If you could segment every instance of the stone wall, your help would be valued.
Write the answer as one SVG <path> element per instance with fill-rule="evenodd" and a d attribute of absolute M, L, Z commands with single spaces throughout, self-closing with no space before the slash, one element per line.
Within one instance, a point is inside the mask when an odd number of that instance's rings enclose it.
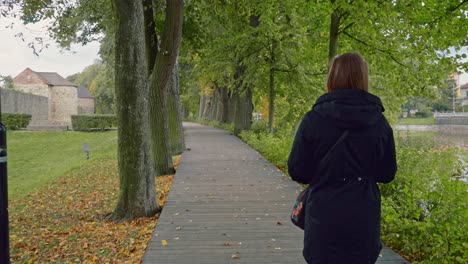
<path fill-rule="evenodd" d="M 49 86 L 46 84 L 15 84 L 14 86 L 16 90 L 26 93 L 48 97 L 49 95 Z"/>
<path fill-rule="evenodd" d="M 451 117 L 439 117 L 435 118 L 438 125 L 468 125 L 468 116 L 455 116 Z"/>
<path fill-rule="evenodd" d="M 78 98 L 78 114 L 94 114 L 95 110 L 94 101 L 94 99 L 90 98 Z"/>
<path fill-rule="evenodd" d="M 54 86 L 49 88 L 49 123 L 53 125 L 66 125 L 71 127 L 71 115 L 76 115 L 78 107 L 77 103 L 78 101 L 76 88 L 72 86 Z"/>
<path fill-rule="evenodd" d="M 23 113 L 30 114 L 32 117 L 30 125 L 48 125 L 48 98 L 44 96 L 40 96 L 31 94 L 28 94 L 12 90 L 1 89 L 1 104 L 2 112 L 7 113 Z"/>

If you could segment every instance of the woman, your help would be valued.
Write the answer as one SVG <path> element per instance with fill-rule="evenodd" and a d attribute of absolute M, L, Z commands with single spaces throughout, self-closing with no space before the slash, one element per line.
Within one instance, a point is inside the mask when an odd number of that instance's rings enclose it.
<path fill-rule="evenodd" d="M 347 53 L 335 58 L 330 71 L 327 84 L 328 92 L 319 97 L 312 109 L 305 115 L 297 132 L 288 162 L 289 173 L 294 181 L 311 185 L 307 202 L 306 211 L 303 255 L 308 264 L 375 263 L 381 250 L 380 233 L 380 225 L 381 207 L 380 192 L 377 182 L 387 183 L 393 180 L 397 169 L 393 134 L 392 129 L 383 115 L 384 109 L 380 100 L 377 96 L 368 93 L 368 68 L 366 63 L 358 53 Z M 326 153 L 327 158 L 323 159 Z M 338 140 L 341 136 L 343 140 Z"/>

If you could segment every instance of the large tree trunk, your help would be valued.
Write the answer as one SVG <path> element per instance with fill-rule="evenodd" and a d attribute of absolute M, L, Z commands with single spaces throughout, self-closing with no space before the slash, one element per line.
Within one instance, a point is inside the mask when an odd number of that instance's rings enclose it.
<path fill-rule="evenodd" d="M 215 84 L 213 91 L 211 102 L 211 107 L 209 115 L 209 120 L 215 120 L 216 118 L 216 114 L 218 105 L 217 100 L 218 102 L 218 88 Z"/>
<path fill-rule="evenodd" d="M 219 90 L 218 95 L 218 99 L 217 104 L 218 102 L 216 117 L 217 122 L 225 123 L 227 122 L 228 108 L 228 103 L 229 99 L 228 94 L 228 88 L 226 87 L 220 87 Z"/>
<path fill-rule="evenodd" d="M 181 40 L 183 7 L 183 0 L 166 0 L 166 17 L 160 50 L 156 58 L 154 68 L 152 72 L 149 99 L 150 125 L 152 149 L 152 154 L 155 161 L 155 171 L 156 175 L 166 175 L 175 173 L 172 161 L 168 131 L 167 104 L 167 84 L 171 76 L 176 60 Z"/>
<path fill-rule="evenodd" d="M 207 98 L 204 92 L 202 90 L 201 92 L 199 104 L 198 117 L 199 119 L 203 118 L 203 115 L 205 107 L 206 100 Z"/>
<path fill-rule="evenodd" d="M 116 21 L 115 56 L 115 91 L 117 104 L 116 111 L 119 119 L 118 136 L 118 162 L 120 187 L 117 205 L 110 218 L 117 221 L 128 220 L 140 217 L 155 215 L 159 209 L 156 198 L 155 182 L 153 166 L 153 161 L 150 150 L 150 139 L 148 133 L 147 73 L 145 53 L 145 41 L 142 1 L 134 1 L 114 0 L 114 9 Z"/>
<path fill-rule="evenodd" d="M 184 136 L 183 132 L 182 117 L 180 102 L 180 92 L 178 72 L 179 70 L 177 61 L 173 72 L 172 77 L 169 83 L 168 110 L 169 133 L 171 145 L 171 151 L 172 155 L 178 155 L 182 153 L 185 149 Z"/>
<path fill-rule="evenodd" d="M 202 118 L 205 119 L 209 120 L 209 114 L 211 110 L 212 104 L 212 96 L 206 95 L 205 96 L 205 105 L 204 103 Z"/>
<path fill-rule="evenodd" d="M 237 137 L 243 130 L 250 130 L 251 126 L 253 109 L 252 96 L 252 92 L 250 87 L 247 87 L 244 92 L 238 95 L 236 110 L 235 120 L 234 127 L 234 133 Z"/>
<path fill-rule="evenodd" d="M 235 88 L 232 92 L 231 91 L 229 96 L 228 94 L 228 102 L 227 106 L 228 108 L 227 119 L 227 123 L 230 124 L 234 123 L 236 111 L 238 95 L 237 96 L 238 90 Z"/>

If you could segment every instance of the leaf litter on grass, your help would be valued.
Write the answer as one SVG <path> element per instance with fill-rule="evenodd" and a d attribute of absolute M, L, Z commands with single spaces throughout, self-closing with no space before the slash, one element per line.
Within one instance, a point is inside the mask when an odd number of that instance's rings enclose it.
<path fill-rule="evenodd" d="M 41 190 L 22 199 L 12 202 L 9 207 L 10 217 L 10 238 L 12 263 L 140 263 L 159 216 L 138 219 L 128 222 L 118 223 L 107 221 L 107 217 L 113 210 L 118 197 L 118 177 L 116 160 L 99 160 L 72 171 Z M 173 175 L 156 177 L 159 204 L 163 206 L 173 181 Z M 180 160 L 180 155 L 174 163 L 178 164 Z"/>

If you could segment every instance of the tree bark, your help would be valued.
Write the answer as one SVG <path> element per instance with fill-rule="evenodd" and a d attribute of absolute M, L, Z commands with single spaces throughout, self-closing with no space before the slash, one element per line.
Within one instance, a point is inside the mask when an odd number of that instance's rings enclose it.
<path fill-rule="evenodd" d="M 203 114 L 205 107 L 206 100 L 206 96 L 202 90 L 201 92 L 199 104 L 198 117 L 199 119 L 203 118 Z"/>
<path fill-rule="evenodd" d="M 232 92 L 228 95 L 228 108 L 227 119 L 227 123 L 230 124 L 234 123 L 236 111 L 237 101 L 238 96 L 237 94 L 237 90 L 235 87 Z"/>
<path fill-rule="evenodd" d="M 119 119 L 118 138 L 119 197 L 116 207 L 111 215 L 111 219 L 118 221 L 130 220 L 135 218 L 154 215 L 160 210 L 156 198 L 155 181 L 150 146 L 150 139 L 148 133 L 148 107 L 147 96 L 148 92 L 144 26 L 142 1 L 134 1 L 114 0 L 114 9 L 116 25 L 115 48 L 115 92 L 117 105 L 116 110 Z"/>
<path fill-rule="evenodd" d="M 275 56 L 275 52 L 277 44 L 276 40 L 272 40 L 272 45 L 270 55 L 270 62 L 269 83 L 269 112 L 268 119 L 269 133 L 273 133 L 274 127 L 273 129 L 274 116 L 275 104 L 274 106 L 275 100 L 275 68 L 274 70 L 276 60 Z"/>
<path fill-rule="evenodd" d="M 332 13 L 331 18 L 330 32 L 329 47 L 328 64 L 328 68 L 330 69 L 332 62 L 334 58 L 337 54 L 338 44 L 339 31 L 340 21 L 340 17 L 339 12 L 340 11 L 336 10 Z M 332 3 L 334 2 L 333 0 Z"/>
<path fill-rule="evenodd" d="M 252 96 L 252 90 L 248 86 L 242 94 L 238 94 L 238 98 L 236 101 L 236 110 L 234 130 L 234 134 L 237 136 L 244 130 L 250 130 L 251 126 L 253 109 Z"/>
<path fill-rule="evenodd" d="M 228 108 L 228 99 L 229 101 L 228 92 L 228 88 L 226 87 L 219 87 L 218 98 L 218 102 L 217 100 L 218 105 L 217 108 L 216 119 L 218 122 L 225 123 L 227 122 Z"/>
<path fill-rule="evenodd" d="M 273 68 L 270 68 L 269 83 L 269 110 L 268 119 L 269 133 L 273 133 L 274 111 L 274 103 L 275 97 L 274 82 L 275 72 Z"/>
<path fill-rule="evenodd" d="M 171 147 L 171 151 L 172 155 L 178 155 L 182 153 L 185 149 L 184 135 L 183 133 L 182 116 L 180 102 L 180 90 L 178 72 L 179 71 L 178 62 L 176 61 L 175 67 L 173 72 L 172 77 L 168 84 L 169 85 L 168 108 L 168 118 L 169 126 L 168 124 Z"/>
<path fill-rule="evenodd" d="M 202 118 L 209 120 L 209 114 L 211 110 L 212 104 L 212 96 L 205 95 L 205 101 L 203 113 Z"/>
<path fill-rule="evenodd" d="M 209 121 L 214 120 L 216 119 L 216 115 L 218 103 L 217 104 L 218 98 L 218 88 L 216 84 L 214 86 L 211 102 L 211 107 L 209 115 Z"/>
<path fill-rule="evenodd" d="M 176 60 L 181 40 L 183 15 L 183 0 L 166 0 L 166 18 L 161 43 L 160 50 L 157 56 L 152 74 L 150 80 L 149 108 L 150 116 L 150 126 L 152 149 L 152 154 L 155 161 L 155 171 L 156 175 L 167 175 L 175 172 L 170 151 L 170 145 L 168 132 L 167 103 L 167 84 L 171 76 Z"/>

